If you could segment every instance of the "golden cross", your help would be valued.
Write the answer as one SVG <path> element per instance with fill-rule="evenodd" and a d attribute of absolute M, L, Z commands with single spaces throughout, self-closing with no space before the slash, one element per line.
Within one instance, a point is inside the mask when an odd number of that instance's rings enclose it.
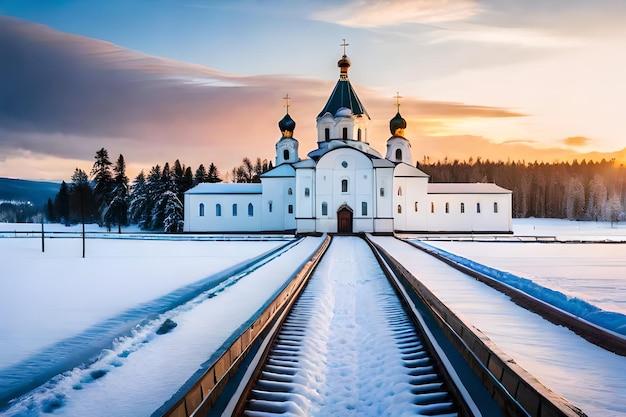
<path fill-rule="evenodd" d="M 393 97 L 396 99 L 396 104 L 398 113 L 399 113 L 400 103 L 400 99 L 403 98 L 403 97 L 399 95 L 399 91 L 398 93 L 397 91 L 396 96 Z"/>
<path fill-rule="evenodd" d="M 285 101 L 285 105 L 287 114 L 288 114 L 289 106 L 289 102 L 290 96 L 289 98 L 288 92 L 283 98 Z"/>
<path fill-rule="evenodd" d="M 346 43 L 346 39 L 344 37 L 343 42 L 340 46 L 344 47 L 343 48 L 343 54 L 345 57 L 346 53 L 346 46 L 348 46 L 350 45 Z"/>

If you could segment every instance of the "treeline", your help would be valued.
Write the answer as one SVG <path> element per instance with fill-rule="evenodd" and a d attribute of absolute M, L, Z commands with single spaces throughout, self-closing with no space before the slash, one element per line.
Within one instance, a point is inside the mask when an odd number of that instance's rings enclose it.
<path fill-rule="evenodd" d="M 202 163 L 193 173 L 190 167 L 186 167 L 177 159 L 171 167 L 167 161 L 162 167 L 158 164 L 152 167 L 147 175 L 142 170 L 130 184 L 126 172 L 126 163 L 121 153 L 115 163 L 111 163 L 107 150 L 103 148 L 96 152 L 94 164 L 89 176 L 84 170 L 76 168 L 71 178 L 71 183 L 62 182 L 59 191 L 54 200 L 48 200 L 47 215 L 48 221 L 69 224 L 96 222 L 110 230 L 113 226 L 117 226 L 119 232 L 122 226 L 137 224 L 144 230 L 163 230 L 167 232 L 181 232 L 183 225 L 183 196 L 185 191 L 200 183 L 209 182 L 222 182 L 216 167 L 212 162 L 207 170 Z"/>
<path fill-rule="evenodd" d="M 613 160 L 596 162 L 584 160 L 580 161 L 555 163 L 498 162 L 470 158 L 469 162 L 456 160 L 430 163 L 427 159 L 417 166 L 431 176 L 431 182 L 493 182 L 502 187 L 512 190 L 513 217 L 518 218 L 534 217 L 545 218 L 559 218 L 575 220 L 621 221 L 626 219 L 626 190 L 624 186 L 626 181 L 626 168 L 622 165 L 617 166 Z"/>
<path fill-rule="evenodd" d="M 110 161 L 108 151 L 103 148 L 96 152 L 94 165 L 89 175 L 77 167 L 71 178 L 71 183 L 62 182 L 54 201 L 48 199 L 47 210 L 48 221 L 69 224 L 96 222 L 110 230 L 115 225 L 120 233 L 122 225 L 137 224 L 142 230 L 171 232 L 172 233 L 183 231 L 184 209 L 184 192 L 201 183 L 215 183 L 222 182 L 218 168 L 211 162 L 207 168 L 201 163 L 194 173 L 191 168 L 180 163 L 178 159 L 171 165 L 167 162 L 162 166 L 156 165 L 151 168 L 147 175 L 142 170 L 130 184 L 126 173 L 126 163 L 121 153 L 114 163 Z M 272 168 L 271 162 L 257 158 L 255 165 L 248 158 L 244 158 L 240 166 L 233 168 L 232 173 L 234 182 L 260 182 L 260 174 Z"/>

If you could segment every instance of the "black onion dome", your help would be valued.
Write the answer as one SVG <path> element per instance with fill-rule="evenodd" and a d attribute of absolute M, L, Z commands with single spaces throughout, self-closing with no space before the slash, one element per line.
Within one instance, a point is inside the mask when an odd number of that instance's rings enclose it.
<path fill-rule="evenodd" d="M 406 129 L 407 124 L 405 119 L 401 116 L 399 112 L 390 120 L 390 131 L 392 135 L 395 135 L 395 131 L 398 129 Z"/>
<path fill-rule="evenodd" d="M 279 121 L 278 125 L 281 132 L 288 131 L 293 132 L 295 128 L 296 124 L 294 120 L 292 119 L 288 113 Z"/>

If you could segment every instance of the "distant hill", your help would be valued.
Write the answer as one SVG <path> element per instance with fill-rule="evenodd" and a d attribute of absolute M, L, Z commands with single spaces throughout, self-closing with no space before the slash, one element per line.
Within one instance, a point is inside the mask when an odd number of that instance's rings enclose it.
<path fill-rule="evenodd" d="M 35 205 L 45 205 L 49 197 L 53 201 L 60 188 L 60 183 L 43 181 L 36 181 L 5 178 L 0 178 L 0 201 L 29 201 Z"/>

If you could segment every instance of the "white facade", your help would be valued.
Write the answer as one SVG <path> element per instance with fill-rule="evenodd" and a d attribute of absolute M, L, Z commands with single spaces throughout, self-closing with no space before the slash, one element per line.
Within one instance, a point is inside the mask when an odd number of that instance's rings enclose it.
<path fill-rule="evenodd" d="M 412 166 L 411 144 L 404 136 L 405 121 L 398 113 L 390 122 L 391 136 L 388 141 L 385 157 L 368 145 L 368 133 L 370 118 L 348 81 L 347 73 L 350 63 L 345 54 L 337 65 L 341 68 L 340 78 L 326 105 L 317 117 L 317 148 L 310 152 L 307 159 L 301 160 L 298 154 L 298 141 L 292 136 L 296 124 L 287 114 L 279 123 L 282 136 L 276 145 L 276 168 L 261 175 L 261 184 L 200 184 L 185 193 L 185 216 L 184 231 L 189 232 L 295 232 L 299 233 L 332 232 L 354 233 L 363 232 L 389 233 L 398 232 L 512 232 L 512 192 L 492 184 L 432 184 L 427 174 Z"/>

